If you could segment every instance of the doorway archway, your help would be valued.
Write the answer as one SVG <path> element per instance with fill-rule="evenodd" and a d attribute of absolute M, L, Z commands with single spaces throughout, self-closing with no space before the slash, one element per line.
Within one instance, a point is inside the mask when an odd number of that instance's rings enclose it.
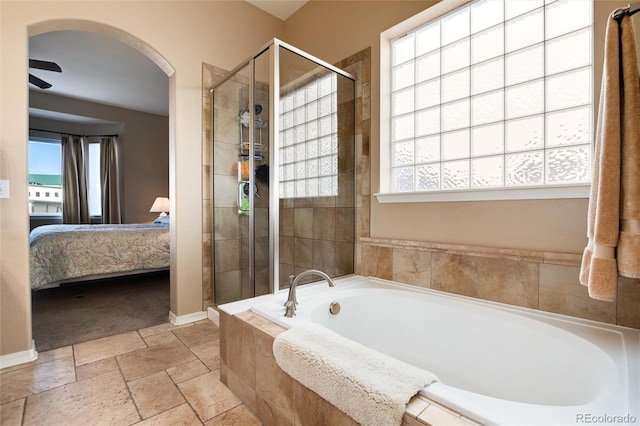
<path fill-rule="evenodd" d="M 154 63 L 169 79 L 168 84 L 168 98 L 167 102 L 170 106 L 175 95 L 173 91 L 175 86 L 171 81 L 174 77 L 175 71 L 174 67 L 166 60 L 162 54 L 146 42 L 131 34 L 117 28 L 99 22 L 71 19 L 58 19 L 32 24 L 27 27 L 29 38 L 51 32 L 66 31 L 74 31 L 98 34 L 125 44 L 146 57 Z M 168 169 L 167 173 L 169 182 L 168 189 L 170 193 L 173 189 L 172 183 L 175 179 L 174 159 L 171 153 L 175 151 L 175 137 L 171 129 L 176 129 L 174 124 L 175 118 L 173 112 L 169 108 L 168 119 Z M 171 299 L 175 298 L 177 293 L 175 279 L 171 278 L 169 294 Z M 171 249 L 173 252 L 175 245 L 175 233 L 171 232 Z M 174 199 L 174 194 L 168 193 L 169 197 Z M 172 262 L 175 263 L 175 257 L 172 257 Z M 30 307 L 29 314 L 33 314 Z M 173 263 L 170 269 L 175 268 Z"/>

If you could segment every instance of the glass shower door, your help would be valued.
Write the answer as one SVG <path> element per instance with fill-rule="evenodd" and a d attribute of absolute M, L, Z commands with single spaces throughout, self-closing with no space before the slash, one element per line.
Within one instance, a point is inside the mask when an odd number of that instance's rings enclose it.
<path fill-rule="evenodd" d="M 213 248 L 214 300 L 217 305 L 265 294 L 270 291 L 269 246 L 269 90 L 268 55 L 259 55 L 241 67 L 213 90 L 213 170 L 212 174 L 213 198 Z"/>
<path fill-rule="evenodd" d="M 319 269 L 333 277 L 351 274 L 355 269 L 355 106 L 355 81 L 289 47 L 279 46 L 278 64 L 279 86 L 279 163 L 278 167 L 279 221 L 279 288 L 289 287 L 289 275 L 296 275 L 307 269 Z M 312 275 L 302 281 L 303 283 L 318 280 L 318 276 Z"/>

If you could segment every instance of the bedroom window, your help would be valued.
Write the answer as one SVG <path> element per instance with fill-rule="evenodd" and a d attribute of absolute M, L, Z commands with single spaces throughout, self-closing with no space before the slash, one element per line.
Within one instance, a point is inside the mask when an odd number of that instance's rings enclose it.
<path fill-rule="evenodd" d="M 579 0 L 478 0 L 469 2 L 457 1 L 434 6 L 412 19 L 412 29 L 404 22 L 382 34 L 381 69 L 381 194 L 377 194 L 380 202 L 435 201 L 482 199 L 550 198 L 586 197 L 591 176 L 593 75 L 592 66 L 592 2 Z M 452 3 L 461 6 L 451 10 Z"/>
<path fill-rule="evenodd" d="M 29 140 L 29 172 L 28 193 L 29 211 L 30 215 L 61 215 L 63 199 L 62 174 L 62 150 L 60 140 L 52 139 L 37 138 L 37 140 Z M 100 158 L 100 143 L 88 143 L 88 156 L 87 181 L 89 210 L 90 216 L 101 216 Z"/>

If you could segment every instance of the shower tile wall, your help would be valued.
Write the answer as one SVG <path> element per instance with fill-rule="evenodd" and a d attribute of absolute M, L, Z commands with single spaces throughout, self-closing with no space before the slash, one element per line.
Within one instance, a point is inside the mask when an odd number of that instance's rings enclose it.
<path fill-rule="evenodd" d="M 319 269 L 333 276 L 337 276 L 352 273 L 354 269 L 353 250 L 354 238 L 353 234 L 354 216 L 354 207 L 339 206 L 335 196 L 319 199 L 305 199 L 289 200 L 281 202 L 280 251 L 280 288 L 288 287 L 288 276 L 310 268 Z"/>
<path fill-rule="evenodd" d="M 356 130 L 355 156 L 356 168 L 356 180 L 355 184 L 356 198 L 355 232 L 356 238 L 356 254 L 358 250 L 358 246 L 361 237 L 370 237 L 370 205 L 371 201 L 370 176 L 370 122 L 371 54 L 369 47 L 335 64 L 339 68 L 353 75 L 356 79 L 356 100 L 355 104 Z"/>

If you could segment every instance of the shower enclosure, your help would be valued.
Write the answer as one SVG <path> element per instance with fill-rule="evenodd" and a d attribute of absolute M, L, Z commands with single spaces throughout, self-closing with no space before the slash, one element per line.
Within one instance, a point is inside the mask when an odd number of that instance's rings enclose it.
<path fill-rule="evenodd" d="M 211 89 L 213 109 L 212 153 L 213 285 L 214 301 L 216 305 L 269 293 L 289 285 L 289 277 L 307 269 L 319 269 L 334 277 L 353 273 L 355 265 L 355 82 L 352 76 L 275 38 L 258 53 L 237 67 Z"/>

